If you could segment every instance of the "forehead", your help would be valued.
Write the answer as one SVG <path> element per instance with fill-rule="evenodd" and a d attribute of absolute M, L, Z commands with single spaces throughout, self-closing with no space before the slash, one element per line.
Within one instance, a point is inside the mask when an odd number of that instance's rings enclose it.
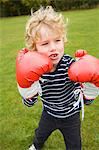
<path fill-rule="evenodd" d="M 46 40 L 47 39 L 61 37 L 62 36 L 58 29 L 54 29 L 54 28 L 47 25 L 42 25 L 39 29 L 39 34 L 40 38 L 39 36 L 40 40 Z"/>

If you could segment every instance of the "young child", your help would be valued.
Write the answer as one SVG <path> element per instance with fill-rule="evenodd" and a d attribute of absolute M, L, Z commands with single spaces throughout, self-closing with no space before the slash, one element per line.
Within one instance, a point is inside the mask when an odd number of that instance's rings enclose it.
<path fill-rule="evenodd" d="M 17 78 L 18 82 L 18 88 L 21 95 L 23 99 L 24 104 L 29 107 L 34 105 L 37 100 L 38 95 L 40 95 L 43 105 L 43 109 L 40 121 L 38 127 L 35 131 L 35 136 L 33 140 L 33 143 L 29 150 L 41 150 L 45 142 L 51 134 L 51 133 L 57 129 L 59 129 L 63 136 L 66 147 L 66 150 L 81 150 L 81 137 L 80 116 L 81 104 L 83 107 L 83 102 L 79 101 L 79 96 L 81 92 L 81 87 L 79 83 L 71 81 L 68 75 L 68 69 L 75 60 L 70 56 L 68 54 L 64 54 L 64 45 L 67 41 L 66 28 L 63 17 L 60 13 L 55 12 L 51 6 L 47 6 L 46 8 L 41 8 L 37 11 L 33 13 L 31 17 L 28 21 L 26 27 L 26 45 L 28 49 L 25 49 L 20 52 L 21 59 L 24 59 L 23 63 L 25 70 L 30 69 L 29 66 L 36 67 L 36 65 L 40 66 L 40 63 L 43 71 L 37 69 L 33 69 L 25 80 L 22 79 L 22 84 L 20 84 L 21 78 L 19 82 L 18 76 Z M 26 75 L 20 75 L 20 70 L 18 65 L 17 76 L 19 73 L 19 79 Z M 37 75 L 39 71 L 39 78 Z M 47 70 L 43 67 L 46 66 Z M 41 55 L 44 56 L 42 59 Z M 44 58 L 45 55 L 47 59 Z M 34 75 L 35 77 L 37 79 L 34 79 Z M 33 61 L 33 64 L 30 63 Z M 16 60 L 19 61 L 20 59 Z M 46 60 L 43 62 L 44 59 Z M 33 58 L 32 56 L 33 53 Z M 24 81 L 24 86 L 23 84 Z"/>

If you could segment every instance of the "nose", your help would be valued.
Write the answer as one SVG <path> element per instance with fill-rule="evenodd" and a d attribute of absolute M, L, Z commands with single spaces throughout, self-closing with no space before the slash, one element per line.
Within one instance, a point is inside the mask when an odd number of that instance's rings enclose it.
<path fill-rule="evenodd" d="M 52 52 L 56 51 L 57 47 L 56 49 L 56 46 L 54 42 L 51 42 L 50 45 L 50 52 Z"/>

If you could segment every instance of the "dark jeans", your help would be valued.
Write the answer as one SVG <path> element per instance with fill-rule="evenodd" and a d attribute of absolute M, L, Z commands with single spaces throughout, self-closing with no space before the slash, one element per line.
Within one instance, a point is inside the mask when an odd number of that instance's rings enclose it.
<path fill-rule="evenodd" d="M 34 142 L 33 142 L 37 150 L 41 150 L 42 147 L 44 143 L 51 134 L 51 133 L 57 129 L 59 129 L 62 134 L 63 135 L 66 147 L 66 150 L 81 150 L 81 143 L 80 126 L 80 115 L 81 114 L 77 113 L 70 117 L 64 119 L 60 119 L 50 116 L 52 115 L 47 114 L 47 112 L 43 111 L 39 124 L 38 128 L 35 131 L 35 133 Z"/>

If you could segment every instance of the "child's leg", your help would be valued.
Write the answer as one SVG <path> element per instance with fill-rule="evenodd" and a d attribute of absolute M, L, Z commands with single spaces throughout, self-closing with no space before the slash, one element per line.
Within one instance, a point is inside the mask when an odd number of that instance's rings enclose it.
<path fill-rule="evenodd" d="M 38 128 L 35 130 L 35 134 L 34 141 L 33 140 L 34 145 L 37 150 L 40 150 L 44 143 L 53 131 L 56 129 L 54 119 L 49 115 L 45 112 L 43 112 L 40 120 Z"/>
<path fill-rule="evenodd" d="M 80 125 L 80 118 L 79 114 L 75 114 L 75 115 L 67 119 L 66 118 L 66 123 L 63 123 L 63 127 L 62 127 L 59 129 L 63 135 L 66 147 L 66 150 L 81 150 L 81 140 Z"/>

